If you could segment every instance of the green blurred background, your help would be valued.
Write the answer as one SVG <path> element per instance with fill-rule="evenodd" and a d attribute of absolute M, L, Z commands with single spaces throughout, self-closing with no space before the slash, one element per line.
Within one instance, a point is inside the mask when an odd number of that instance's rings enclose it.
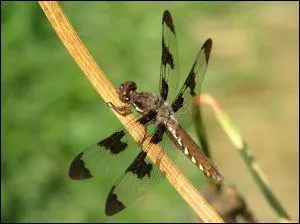
<path fill-rule="evenodd" d="M 107 77 L 116 86 L 126 80 L 135 80 L 140 88 L 146 91 L 157 91 L 158 87 L 161 46 L 161 18 L 164 9 L 169 9 L 172 13 L 176 29 L 180 66 L 182 77 L 186 75 L 199 49 L 206 38 L 211 37 L 213 41 L 212 55 L 203 87 L 205 92 L 212 94 L 235 123 L 267 176 L 271 187 L 293 219 L 299 221 L 298 136 L 298 118 L 299 27 L 299 2 L 221 3 L 183 3 L 117 2 L 113 3 L 101 2 L 63 2 L 61 6 L 83 42 Z M 2 138 L 1 221 L 97 221 L 106 222 L 127 221 L 198 222 L 198 217 L 166 180 L 118 215 L 109 218 L 104 215 L 104 203 L 108 192 L 114 180 L 123 172 L 126 167 L 116 167 L 102 176 L 88 181 L 70 181 L 67 176 L 68 168 L 74 156 L 82 150 L 120 127 L 120 123 L 107 107 L 70 56 L 53 30 L 37 2 L 1 2 L 1 80 Z M 253 181 L 239 155 L 216 121 L 210 108 L 204 107 L 204 119 L 215 162 L 228 182 L 234 184 L 245 197 L 250 208 L 259 221 L 277 221 L 276 217 Z M 200 188 L 203 183 L 202 175 L 180 154 L 177 164 L 196 187 Z M 128 165 L 131 158 L 126 158 Z"/>

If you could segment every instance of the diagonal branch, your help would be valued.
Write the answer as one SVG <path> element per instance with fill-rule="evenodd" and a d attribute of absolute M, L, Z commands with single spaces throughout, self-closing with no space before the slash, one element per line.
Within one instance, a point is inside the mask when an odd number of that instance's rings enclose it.
<path fill-rule="evenodd" d="M 119 100 L 115 89 L 110 82 L 104 75 L 81 41 L 57 2 L 53 1 L 39 1 L 40 5 L 57 34 L 67 49 L 70 54 L 96 90 L 106 102 L 111 102 L 116 105 L 122 104 Z M 173 186 L 194 210 L 203 221 L 208 222 L 224 222 L 214 210 L 191 184 L 187 180 L 180 171 L 172 162 L 161 150 L 158 145 L 150 145 L 149 149 L 144 149 L 149 151 L 149 157 L 153 163 L 158 165 L 159 170 L 165 175 L 168 180 Z M 132 127 L 126 127 L 136 142 L 142 142 L 144 134 L 144 130 L 142 125 L 135 125 Z M 133 113 L 125 117 L 121 116 L 113 110 L 114 114 L 118 117 L 122 124 L 124 125 L 134 118 Z M 161 158 L 157 162 L 156 158 Z"/>

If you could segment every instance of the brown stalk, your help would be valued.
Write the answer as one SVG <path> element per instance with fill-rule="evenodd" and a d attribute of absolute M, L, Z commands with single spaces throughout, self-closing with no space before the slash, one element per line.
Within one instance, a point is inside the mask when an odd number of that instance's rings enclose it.
<path fill-rule="evenodd" d="M 116 105 L 120 105 L 122 104 L 119 100 L 115 89 L 110 82 L 105 76 L 81 41 L 57 2 L 53 1 L 49 2 L 45 1 L 38 1 L 52 26 L 72 57 L 97 91 L 106 102 L 111 102 Z M 224 222 L 215 211 L 193 186 L 189 182 L 172 162 L 161 150 L 157 145 L 151 145 L 147 148 L 143 150 L 149 151 L 149 157 L 153 163 L 157 165 L 160 171 L 165 175 L 168 180 L 179 193 L 187 202 L 204 222 Z M 132 127 L 126 127 L 136 142 L 142 142 L 144 134 L 144 129 L 142 125 L 135 125 Z M 135 117 L 132 113 L 125 117 L 118 114 L 113 110 L 112 110 L 122 123 L 124 125 Z M 160 158 L 158 162 L 156 158 Z"/>

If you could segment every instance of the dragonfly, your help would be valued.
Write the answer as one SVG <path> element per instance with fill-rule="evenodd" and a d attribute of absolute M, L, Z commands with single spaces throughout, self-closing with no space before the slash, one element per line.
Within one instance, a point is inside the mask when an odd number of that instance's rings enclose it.
<path fill-rule="evenodd" d="M 208 64 L 212 47 L 212 39 L 207 39 L 201 48 L 181 88 L 178 91 L 179 74 L 177 50 L 176 35 L 175 29 L 172 17 L 169 11 L 165 9 L 162 19 L 162 49 L 159 84 L 159 93 L 138 92 L 136 83 L 132 81 L 123 82 L 116 90 L 119 98 L 126 106 L 118 106 L 108 102 L 109 106 L 118 113 L 123 116 L 135 111 L 138 115 L 135 120 L 130 121 L 128 125 L 142 124 L 146 131 L 149 126 L 154 127 L 152 133 L 148 135 L 149 143 L 153 144 L 164 145 L 164 142 L 169 141 L 174 145 L 199 169 L 209 178 L 217 182 L 223 181 L 223 177 L 219 172 L 215 165 L 207 158 L 200 148 L 184 129 L 178 117 L 188 118 L 191 122 L 192 105 L 194 97 L 200 94 L 201 86 Z M 116 180 L 108 194 L 105 205 L 105 215 L 111 216 L 123 210 L 138 197 L 145 193 L 146 188 L 154 184 L 160 179 L 161 174 L 156 166 L 154 166 L 148 157 L 146 147 L 135 145 L 140 149 L 137 155 L 122 175 Z M 74 158 L 69 168 L 69 178 L 73 180 L 82 180 L 94 177 L 101 173 L 99 160 L 104 158 L 115 159 L 120 159 L 124 153 L 129 147 L 127 140 L 128 133 L 125 128 L 122 128 L 81 152 Z M 167 101 L 170 97 L 173 101 Z"/>

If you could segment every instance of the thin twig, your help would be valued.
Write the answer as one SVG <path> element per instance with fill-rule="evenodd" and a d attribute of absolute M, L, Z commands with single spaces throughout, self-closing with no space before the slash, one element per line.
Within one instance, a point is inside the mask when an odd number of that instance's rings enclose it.
<path fill-rule="evenodd" d="M 246 142 L 243 139 L 237 128 L 234 125 L 227 115 L 220 108 L 218 104 L 214 98 L 208 94 L 202 94 L 195 99 L 195 103 L 199 105 L 204 104 L 208 104 L 212 108 L 216 118 L 223 129 L 239 152 L 247 166 L 256 183 L 266 199 L 277 215 L 280 221 L 285 222 L 290 222 L 290 217 L 274 194 L 270 187 L 265 175 L 256 161 L 251 151 L 247 146 Z"/>
<path fill-rule="evenodd" d="M 51 2 L 41 1 L 39 3 L 51 24 L 70 54 L 94 87 L 104 100 L 106 102 L 111 102 L 116 105 L 120 105 L 121 103 L 118 99 L 115 89 L 103 73 L 82 43 L 75 31 L 61 9 L 58 3 L 54 1 Z M 171 160 L 165 155 L 157 145 L 150 145 L 149 149 L 144 149 L 149 151 L 149 157 L 154 164 L 158 165 L 159 170 L 163 173 L 172 185 L 194 210 L 204 222 L 224 222 L 215 211 L 199 193 L 188 181 L 179 170 L 179 169 L 175 167 Z M 136 142 L 142 142 L 144 131 L 142 125 L 136 125 L 132 127 L 126 127 Z M 114 111 L 113 112 L 119 119 L 123 125 L 135 117 L 131 114 L 125 117 L 121 116 Z M 160 158 L 160 160 L 156 162 L 155 158 Z"/>

